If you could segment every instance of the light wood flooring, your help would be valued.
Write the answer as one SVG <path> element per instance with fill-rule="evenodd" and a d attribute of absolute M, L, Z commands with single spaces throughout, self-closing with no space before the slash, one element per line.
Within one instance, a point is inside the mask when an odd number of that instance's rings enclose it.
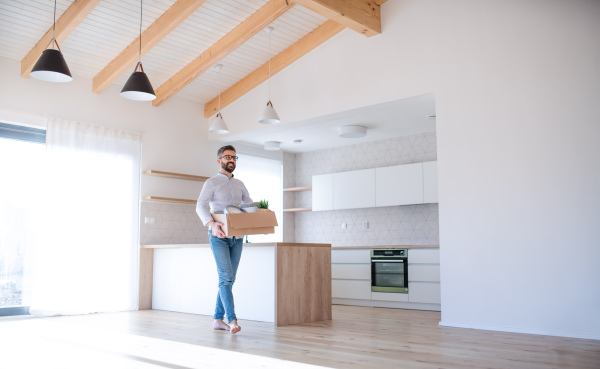
<path fill-rule="evenodd" d="M 600 341 L 443 327 L 438 326 L 440 312 L 358 307 L 334 305 L 332 321 L 277 327 L 272 324 L 239 320 L 244 329 L 237 335 L 212 330 L 212 317 L 206 316 L 151 310 L 78 316 L 28 319 L 0 319 L 0 369 L 28 368 L 104 368 L 182 369 L 201 368 L 298 368 L 305 369 L 318 367 L 339 368 L 527 368 L 600 369 Z"/>

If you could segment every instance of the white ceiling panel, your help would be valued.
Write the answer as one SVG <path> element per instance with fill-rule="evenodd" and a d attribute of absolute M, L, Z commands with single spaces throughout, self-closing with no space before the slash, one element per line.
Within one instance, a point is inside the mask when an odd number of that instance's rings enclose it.
<path fill-rule="evenodd" d="M 268 0 L 207 0 L 203 5 L 142 57 L 143 66 L 155 89 L 161 85 L 268 2 Z M 60 46 L 73 75 L 92 78 L 98 73 L 139 35 L 140 19 L 140 0 L 102 0 Z M 268 61 L 269 57 L 278 54 L 326 21 L 324 17 L 297 5 L 271 24 L 275 29 L 271 36 L 271 52 L 269 52 L 269 41 L 267 32 L 260 32 L 220 62 L 225 67 L 219 72 L 210 70 L 183 89 L 174 97 L 202 104 L 206 103 L 217 95 L 219 89 L 225 90 Z M 0 56 L 20 61 L 53 24 L 54 0 L 0 0 Z M 142 32 L 174 4 L 176 0 L 145 0 L 143 4 Z M 56 18 L 60 17 L 73 1 L 58 0 Z M 133 71 L 134 64 L 113 83 L 122 86 Z"/>

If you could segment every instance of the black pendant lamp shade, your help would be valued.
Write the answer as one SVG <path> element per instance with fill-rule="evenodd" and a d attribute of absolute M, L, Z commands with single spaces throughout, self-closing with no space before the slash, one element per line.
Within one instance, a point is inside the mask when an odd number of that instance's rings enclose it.
<path fill-rule="evenodd" d="M 142 101 L 150 101 L 156 99 L 156 96 L 152 86 L 147 76 L 144 72 L 141 62 L 138 62 L 134 71 L 127 81 L 122 90 L 120 94 L 123 97 L 131 100 Z M 140 70 L 141 71 L 137 71 L 139 66 Z"/>
<path fill-rule="evenodd" d="M 30 74 L 33 78 L 51 82 L 68 82 L 73 79 L 65 60 L 60 50 L 52 49 L 45 49 L 42 54 L 34 66 Z"/>

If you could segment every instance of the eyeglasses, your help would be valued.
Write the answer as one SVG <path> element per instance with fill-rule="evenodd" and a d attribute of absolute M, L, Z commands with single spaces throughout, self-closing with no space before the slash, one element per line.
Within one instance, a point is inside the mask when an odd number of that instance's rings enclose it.
<path fill-rule="evenodd" d="M 219 159 L 225 159 L 229 161 L 232 160 L 236 161 L 238 160 L 238 156 L 225 155 L 218 158 Z"/>

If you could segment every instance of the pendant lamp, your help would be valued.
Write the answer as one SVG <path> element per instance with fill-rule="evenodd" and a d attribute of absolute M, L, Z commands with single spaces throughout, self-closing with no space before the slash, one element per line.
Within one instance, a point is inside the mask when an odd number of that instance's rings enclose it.
<path fill-rule="evenodd" d="M 219 101 L 218 112 L 214 120 L 209 129 L 209 133 L 220 134 L 225 134 L 229 133 L 228 127 L 226 125 L 222 117 L 220 109 L 220 86 L 219 88 Z M 220 72 L 220 71 L 221 70 L 223 66 L 222 64 L 218 64 L 213 68 Z"/>
<path fill-rule="evenodd" d="M 259 123 L 268 124 L 275 124 L 280 123 L 280 119 L 274 108 L 270 98 L 271 86 L 270 82 L 271 72 L 270 68 L 271 54 L 271 32 L 273 31 L 273 27 L 267 27 L 266 31 L 269 35 L 269 77 L 268 81 L 269 91 L 269 100 L 260 117 Z"/>
<path fill-rule="evenodd" d="M 31 76 L 37 79 L 52 82 L 68 82 L 73 80 L 72 76 L 60 49 L 55 37 L 56 11 L 56 0 L 55 1 L 54 10 L 53 37 L 49 44 L 52 44 L 52 49 L 45 49 L 42 54 L 33 67 L 30 73 Z M 54 49 L 55 44 L 58 50 Z"/>
<path fill-rule="evenodd" d="M 141 38 L 142 34 L 141 30 L 142 26 L 142 11 L 143 1 L 140 0 L 140 25 L 139 48 L 139 59 L 134 71 L 127 81 L 120 93 L 121 96 L 128 99 L 138 101 L 150 101 L 156 99 L 156 95 L 148 78 L 143 69 L 141 61 Z M 140 70 L 138 73 L 138 66 Z"/>

